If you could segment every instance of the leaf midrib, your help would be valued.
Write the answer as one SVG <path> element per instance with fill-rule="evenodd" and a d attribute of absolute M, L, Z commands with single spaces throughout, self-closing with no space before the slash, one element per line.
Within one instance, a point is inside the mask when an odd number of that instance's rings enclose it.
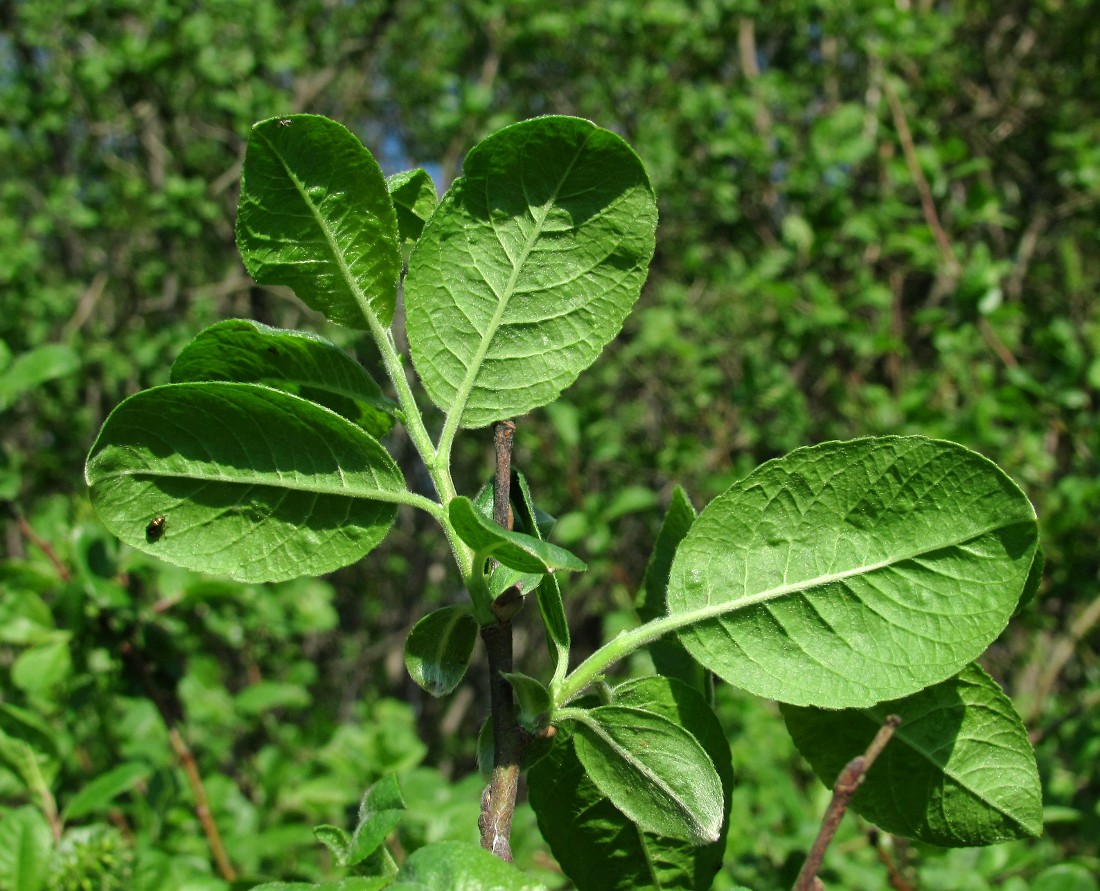
<path fill-rule="evenodd" d="M 229 477 L 217 475 L 140 470 L 108 473 L 96 479 L 95 485 L 122 478 L 147 479 L 183 479 L 206 483 L 222 484 L 232 486 L 265 486 L 273 489 L 306 492 L 312 494 L 357 498 L 403 504 L 408 502 L 410 494 L 406 488 L 392 489 L 352 488 L 322 485 L 298 484 L 284 480 L 274 481 L 269 477 L 251 475 L 242 477 Z"/>
<path fill-rule="evenodd" d="M 589 132 L 564 171 L 549 198 L 537 214 L 533 213 L 536 223 L 513 264 L 513 271 L 503 291 L 498 297 L 497 307 L 483 334 L 456 395 L 448 416 L 448 427 L 452 416 L 460 420 L 464 414 L 480 369 L 512 298 L 521 272 L 532 249 L 541 236 L 546 219 L 563 185 L 568 178 L 591 136 Z M 486 189 L 490 182 L 486 177 Z M 526 198 L 526 182 L 524 188 Z"/>
<path fill-rule="evenodd" d="M 310 198 L 304 184 L 292 171 L 282 153 L 278 151 L 271 139 L 264 135 L 264 142 L 283 168 L 288 178 L 294 185 L 316 222 L 324 237 L 333 258 L 344 280 L 362 313 L 379 327 L 385 327 L 374 308 L 368 295 L 362 290 L 344 259 L 343 255 L 335 239 L 335 232 L 330 230 L 326 220 L 320 213 L 319 208 Z"/>
<path fill-rule="evenodd" d="M 622 760 L 634 766 L 637 771 L 651 781 L 653 785 L 663 791 L 670 800 L 676 803 L 678 809 L 686 818 L 689 823 L 698 830 L 698 838 L 709 838 L 705 828 L 700 822 L 687 802 L 683 801 L 679 793 L 674 790 L 657 774 L 650 769 L 631 752 L 615 739 L 596 721 L 587 716 L 576 714 L 571 716 L 594 733 L 610 747 L 617 752 L 623 752 Z"/>
<path fill-rule="evenodd" d="M 672 613 L 657 622 L 666 623 L 675 620 L 667 630 L 687 624 L 694 624 L 761 603 L 781 598 L 786 595 L 805 591 L 859 576 L 868 575 L 906 561 L 948 548 L 961 546 L 998 530 L 1004 530 L 1024 522 L 1026 518 L 1020 518 L 1011 522 L 994 524 L 968 533 L 966 537 L 922 547 L 893 556 L 878 562 L 770 588 L 734 599 L 716 602 L 703 607 Z"/>

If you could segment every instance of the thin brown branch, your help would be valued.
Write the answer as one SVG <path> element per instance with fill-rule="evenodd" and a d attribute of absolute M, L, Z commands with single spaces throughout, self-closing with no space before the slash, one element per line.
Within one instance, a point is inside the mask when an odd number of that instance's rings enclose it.
<path fill-rule="evenodd" d="M 227 882 L 234 882 L 237 877 L 236 871 L 230 862 L 216 824 L 211 813 L 203 782 L 193 755 L 176 726 L 169 726 L 169 737 L 172 748 L 183 768 L 194 796 L 196 813 L 201 825 L 220 873 Z"/>
<path fill-rule="evenodd" d="M 494 755 L 492 779 L 483 794 L 479 826 L 482 847 L 506 861 L 511 861 L 510 833 L 518 786 L 520 757 L 523 745 L 523 733 L 516 720 L 513 693 L 504 675 L 513 669 L 513 638 L 511 618 L 523 603 L 519 591 L 514 588 L 497 598 L 493 605 L 497 623 L 482 627 L 481 634 L 488 655 Z M 511 455 L 515 423 L 507 419 L 494 425 L 496 468 L 494 480 L 494 518 L 498 525 L 510 530 L 513 524 L 510 496 L 511 480 Z"/>
<path fill-rule="evenodd" d="M 227 882 L 236 881 L 237 874 L 228 857 L 210 809 L 201 775 L 192 752 L 178 729 L 178 724 L 183 714 L 183 708 L 175 688 L 167 689 L 157 681 L 154 671 L 134 638 L 121 643 L 120 651 L 123 659 L 136 673 L 146 694 L 156 707 L 168 731 L 171 746 L 185 773 L 195 801 L 196 815 L 206 837 L 219 872 Z"/>
<path fill-rule="evenodd" d="M 895 863 L 889 852 L 881 843 L 880 832 L 876 829 L 872 829 L 869 833 L 869 840 L 876 851 L 879 859 L 886 869 L 888 874 L 890 885 L 896 891 L 913 891 L 912 886 L 908 883 Z"/>
<path fill-rule="evenodd" d="M 953 277 L 958 274 L 959 264 L 953 248 L 939 217 L 930 186 L 919 163 L 912 135 L 903 106 L 888 77 L 884 77 L 881 82 L 881 87 L 890 107 L 894 123 L 908 168 L 918 191 L 925 221 L 933 235 L 948 273 Z"/>
<path fill-rule="evenodd" d="M 793 887 L 794 891 L 818 891 L 824 887 L 817 876 L 825 855 L 853 796 L 863 781 L 868 771 L 902 721 L 898 715 L 889 715 L 863 754 L 852 759 L 841 772 L 833 788 L 833 795 L 822 821 L 821 827 Z"/>
<path fill-rule="evenodd" d="M 64 562 L 59 558 L 50 544 L 38 535 L 26 520 L 22 513 L 16 509 L 15 514 L 16 523 L 21 534 L 44 554 L 54 567 L 60 579 L 66 582 L 70 580 L 71 574 Z"/>

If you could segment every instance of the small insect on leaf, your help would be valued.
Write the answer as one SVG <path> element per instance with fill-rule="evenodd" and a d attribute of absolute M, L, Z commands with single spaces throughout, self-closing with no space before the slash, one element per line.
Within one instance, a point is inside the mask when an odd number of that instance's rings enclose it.
<path fill-rule="evenodd" d="M 163 535 L 165 531 L 167 521 L 165 516 L 158 516 L 150 521 L 146 528 L 146 540 L 151 543 L 160 539 Z"/>
<path fill-rule="evenodd" d="M 287 118 L 281 118 L 276 124 L 280 127 L 288 127 L 292 125 L 292 121 Z"/>

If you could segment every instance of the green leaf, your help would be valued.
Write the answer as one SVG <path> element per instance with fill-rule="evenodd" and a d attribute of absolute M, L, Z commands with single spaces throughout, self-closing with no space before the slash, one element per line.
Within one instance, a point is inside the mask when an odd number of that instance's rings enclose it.
<path fill-rule="evenodd" d="M 359 821 L 348 846 L 346 859 L 341 866 L 353 866 L 360 863 L 373 854 L 383 843 L 391 831 L 397 826 L 405 812 L 406 806 L 395 775 L 388 774 L 376 782 L 364 795 L 359 808 Z"/>
<path fill-rule="evenodd" d="M 72 662 L 68 635 L 54 635 L 54 639 L 25 650 L 17 657 L 11 667 L 11 680 L 14 686 L 33 695 L 46 695 L 68 679 L 72 671 Z"/>
<path fill-rule="evenodd" d="M 983 670 L 972 663 L 955 677 L 905 698 L 861 710 L 834 711 L 783 705 L 783 714 L 796 745 L 826 785 L 831 786 L 850 759 L 862 754 L 888 714 L 900 715 L 902 722 L 851 801 L 851 808 L 888 832 L 942 846 L 979 846 L 1042 834 L 1042 793 L 1034 755 L 1025 729 L 1009 698 Z"/>
<path fill-rule="evenodd" d="M 298 882 L 272 882 L 254 886 L 250 891 L 379 891 L 396 887 L 391 884 L 392 878 L 388 876 L 376 877 L 350 877 L 335 881 L 330 881 L 318 883 Z"/>
<path fill-rule="evenodd" d="M 250 134 L 244 162 L 236 231 L 238 248 L 249 274 L 260 284 L 289 286 L 309 306 L 339 324 L 365 328 L 368 313 L 384 328 L 392 322 L 401 263 L 396 215 L 383 175 L 371 153 L 343 125 L 316 115 L 295 115 L 256 123 Z"/>
<path fill-rule="evenodd" d="M 86 477 L 98 516 L 113 533 L 132 547 L 186 568 L 223 574 L 242 581 L 276 581 L 327 572 L 358 560 L 384 538 L 396 514 L 396 504 L 410 498 L 397 465 L 378 442 L 339 415 L 297 397 L 261 385 L 213 382 L 168 385 L 141 392 L 121 403 L 107 419 L 88 458 Z M 152 526 L 161 517 L 158 533 Z"/>
<path fill-rule="evenodd" d="M 68 802 L 63 811 L 63 820 L 70 821 L 102 811 L 119 796 L 129 791 L 148 778 L 152 771 L 150 765 L 140 762 L 129 762 L 111 770 L 88 783 Z"/>
<path fill-rule="evenodd" d="M 696 513 L 684 490 L 677 485 L 674 491 L 657 536 L 645 573 L 637 607 L 638 616 L 644 623 L 663 617 L 667 612 L 667 591 L 670 569 L 677 549 L 695 521 Z M 678 678 L 707 696 L 710 687 L 709 674 L 684 648 L 681 642 L 674 636 L 665 636 L 648 645 L 656 669 L 662 676 Z"/>
<path fill-rule="evenodd" d="M 336 860 L 337 864 L 342 866 L 346 864 L 351 837 L 343 828 L 328 824 L 314 826 L 313 831 L 315 838 L 325 846 Z"/>
<path fill-rule="evenodd" d="M 43 816 L 36 808 L 25 806 L 0 817 L 0 888 L 16 891 L 36 891 L 43 887 L 48 870 L 52 845 L 52 838 L 49 826 Z"/>
<path fill-rule="evenodd" d="M 394 890 L 416 891 L 546 891 L 545 886 L 527 878 L 519 870 L 472 843 L 456 841 L 442 841 L 419 848 L 403 864 L 397 876 L 397 882 L 392 886 Z"/>
<path fill-rule="evenodd" d="M 571 638 L 560 587 L 553 573 L 544 576 L 536 588 L 536 597 L 545 628 L 548 646 L 555 672 L 554 684 L 559 684 L 567 669 Z M 526 478 L 522 473 L 515 472 L 511 482 L 511 500 L 515 507 L 515 514 L 520 526 L 540 539 L 546 538 L 554 520 L 536 508 L 534 504 Z"/>
<path fill-rule="evenodd" d="M 488 137 L 467 154 L 461 178 L 455 181 L 426 226 L 411 256 L 405 290 L 409 344 L 416 370 L 433 401 L 463 427 L 482 427 L 550 403 L 588 367 L 617 334 L 640 293 L 655 245 L 656 201 L 640 160 L 620 137 L 578 118 L 546 117 L 515 124 Z"/>
<path fill-rule="evenodd" d="M 699 517 L 677 551 L 669 581 L 668 606 L 687 650 L 703 665 L 748 692 L 798 705 L 860 707 L 904 696 L 952 676 L 984 650 L 1004 628 L 1019 600 L 1038 546 L 1035 511 L 1018 487 L 992 462 L 958 445 L 915 437 L 886 437 L 814 445 L 765 464 L 713 501 Z"/>
<path fill-rule="evenodd" d="M 530 733 L 536 733 L 547 725 L 552 702 L 549 693 L 543 684 L 530 676 L 517 672 L 501 673 L 510 684 L 515 694 L 517 711 L 517 722 Z"/>
<path fill-rule="evenodd" d="M 5 410 L 24 394 L 51 380 L 69 375 L 79 370 L 81 364 L 79 355 L 69 346 L 61 344 L 45 344 L 31 349 L 20 354 L 4 368 L 0 369 L 0 411 Z"/>
<path fill-rule="evenodd" d="M 438 201 L 434 184 L 429 174 L 423 169 L 417 168 L 395 174 L 386 180 L 396 212 L 400 237 L 402 241 L 416 241 L 420 236 Z"/>
<path fill-rule="evenodd" d="M 435 697 L 443 696 L 452 692 L 465 674 L 478 635 L 478 624 L 467 605 L 453 605 L 438 609 L 420 619 L 414 626 L 405 643 L 405 663 L 410 675 L 418 685 Z"/>
<path fill-rule="evenodd" d="M 694 736 L 665 717 L 639 708 L 609 705 L 587 710 L 570 709 L 567 716 L 575 720 L 574 746 L 577 756 L 597 787 L 624 814 L 644 830 L 701 845 L 715 842 L 719 837 L 724 817 L 722 785 L 712 761 Z"/>
<path fill-rule="evenodd" d="M 529 796 L 543 835 L 564 871 L 580 891 L 653 891 L 673 889 L 708 889 L 722 862 L 728 821 L 724 821 L 717 841 L 703 846 L 643 831 L 612 805 L 586 774 L 570 743 L 558 735 L 549 754 L 531 768 L 528 777 Z M 613 691 L 614 703 L 660 714 L 694 735 L 710 757 L 720 777 L 723 789 L 723 811 L 728 813 L 733 780 L 730 750 L 724 729 L 701 695 L 680 681 L 651 677 L 628 681 Z"/>
<path fill-rule="evenodd" d="M 312 701 L 309 690 L 301 684 L 262 679 L 245 687 L 233 698 L 236 711 L 242 715 L 253 717 L 278 709 L 297 710 L 308 708 Z"/>
<path fill-rule="evenodd" d="M 329 408 L 361 426 L 377 438 L 386 435 L 392 428 L 397 409 L 395 403 L 383 396 L 380 387 L 361 365 L 332 343 L 312 333 L 272 328 L 257 322 L 235 319 L 218 323 L 202 331 L 185 347 L 171 367 L 172 383 L 215 380 L 260 383 L 290 392 Z"/>
<path fill-rule="evenodd" d="M 503 529 L 482 513 L 470 499 L 464 496 L 458 496 L 448 503 L 449 519 L 459 538 L 484 559 L 495 559 L 502 564 L 525 573 L 543 573 L 558 570 L 582 571 L 587 568 L 585 563 L 568 551 L 529 535 Z"/>

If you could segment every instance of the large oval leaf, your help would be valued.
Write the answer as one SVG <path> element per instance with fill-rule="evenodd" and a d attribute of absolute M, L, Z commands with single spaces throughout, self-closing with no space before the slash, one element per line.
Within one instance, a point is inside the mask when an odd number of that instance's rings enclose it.
<path fill-rule="evenodd" d="M 980 846 L 1042 834 L 1042 797 L 1038 771 L 1027 733 L 1010 700 L 982 669 L 973 663 L 955 677 L 906 698 L 862 710 L 828 710 L 783 706 L 783 715 L 795 743 L 824 783 L 830 786 L 850 759 L 862 753 L 889 713 L 899 715 L 903 720 L 851 801 L 851 808 L 888 832 L 942 846 Z"/>
<path fill-rule="evenodd" d="M 361 365 L 331 342 L 313 333 L 273 328 L 251 320 L 231 319 L 213 325 L 200 332 L 181 352 L 171 367 L 172 383 L 219 380 L 261 383 L 291 392 L 329 408 L 361 426 L 376 437 L 386 435 L 392 428 L 397 406 L 383 395 L 380 386 Z"/>
<path fill-rule="evenodd" d="M 239 252 L 250 275 L 260 284 L 287 285 L 308 305 L 335 322 L 358 328 L 368 327 L 364 314 L 370 312 L 383 327 L 392 321 L 401 262 L 396 214 L 384 177 L 370 152 L 342 125 L 317 115 L 295 115 L 256 123 L 250 134 L 243 168 L 236 231 Z"/>
<path fill-rule="evenodd" d="M 722 785 L 710 756 L 691 733 L 661 715 L 638 708 L 608 705 L 569 715 L 576 718 L 574 745 L 577 756 L 596 786 L 616 807 L 643 830 L 700 845 L 712 843 L 719 838 L 724 818 Z"/>
<path fill-rule="evenodd" d="M 358 560 L 384 538 L 406 493 L 403 476 L 384 448 L 364 431 L 333 412 L 287 393 L 254 384 L 210 382 L 167 385 L 144 391 L 124 401 L 108 417 L 88 457 L 86 477 L 98 515 L 114 534 L 135 548 L 190 569 L 222 574 L 244 581 L 274 581 L 327 572 Z"/>
<path fill-rule="evenodd" d="M 711 503 L 694 523 L 674 559 L 668 590 L 669 614 L 687 626 L 679 634 L 690 654 L 730 683 L 759 695 L 798 705 L 860 707 L 904 696 L 952 676 L 984 650 L 1004 628 L 1021 595 L 1037 546 L 1036 518 L 1029 500 L 995 464 L 959 445 L 916 437 L 887 437 L 804 448 L 762 466 Z"/>
<path fill-rule="evenodd" d="M 654 248 L 657 215 L 654 195 L 639 158 L 618 136 L 575 117 L 546 117 L 520 123 L 493 134 L 468 153 L 462 172 L 435 211 L 411 255 L 405 289 L 408 335 L 414 364 L 431 399 L 467 427 L 481 427 L 549 403 L 585 369 L 617 334 L 641 289 Z"/>

